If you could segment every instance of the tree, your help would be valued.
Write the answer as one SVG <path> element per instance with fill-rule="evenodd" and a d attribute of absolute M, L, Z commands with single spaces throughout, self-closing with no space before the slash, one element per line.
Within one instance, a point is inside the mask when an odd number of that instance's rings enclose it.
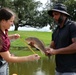
<path fill-rule="evenodd" d="M 67 7 L 68 12 L 71 16 L 71 17 L 75 22 L 76 18 L 76 0 L 52 0 L 53 4 L 58 3 L 62 3 L 66 5 Z"/>
<path fill-rule="evenodd" d="M 41 6 L 41 5 L 40 1 L 35 2 L 34 0 L 0 0 L 0 7 L 2 8 L 3 7 L 7 7 L 13 10 L 16 14 L 18 16 L 16 21 L 15 22 L 15 30 L 18 30 L 19 25 L 20 26 L 29 25 L 33 26 L 32 25 L 37 23 L 33 22 L 36 20 L 34 19 L 38 13 L 37 7 Z"/>
<path fill-rule="evenodd" d="M 11 6 L 10 2 L 12 1 L 8 0 L 0 0 L 0 8 L 5 7 L 10 7 Z"/>
<path fill-rule="evenodd" d="M 41 27 L 45 26 L 50 23 L 51 23 L 49 18 L 49 21 L 48 18 L 47 10 L 40 11 L 36 8 L 41 7 L 42 3 L 39 1 L 35 2 L 34 0 L 25 0 L 27 1 L 23 0 L 7 0 L 9 1 L 5 0 L 0 0 L 1 5 L 0 3 L 1 7 L 8 7 L 14 11 L 18 17 L 16 17 L 15 24 L 15 30 L 18 30 L 18 27 L 21 26 L 29 25 L 33 27 Z"/>
<path fill-rule="evenodd" d="M 50 0 L 50 3 L 47 4 L 48 7 L 46 8 L 50 7 L 51 10 L 52 8 L 52 6 L 57 3 L 62 3 L 66 5 L 67 7 L 67 11 L 71 16 L 71 17 L 75 22 L 76 18 L 76 0 Z M 54 24 L 51 24 L 53 28 L 52 29 L 56 28 L 55 27 Z M 53 22 L 52 21 L 52 23 L 53 23 Z"/>
<path fill-rule="evenodd" d="M 76 1 L 74 0 L 67 0 L 67 2 L 66 0 L 64 4 L 66 4 L 68 12 L 71 16 L 71 17 L 75 22 L 76 20 Z"/>
<path fill-rule="evenodd" d="M 34 18 L 37 14 L 38 11 L 37 10 L 38 5 L 40 5 L 40 2 L 35 2 L 32 0 L 25 0 L 27 1 L 23 0 L 14 0 L 14 6 L 16 13 L 17 11 L 18 18 L 18 22 L 16 22 L 15 26 L 16 24 L 15 29 L 16 31 L 20 25 L 21 26 L 30 25 L 31 26 L 35 24 L 33 24 L 34 22 Z"/>

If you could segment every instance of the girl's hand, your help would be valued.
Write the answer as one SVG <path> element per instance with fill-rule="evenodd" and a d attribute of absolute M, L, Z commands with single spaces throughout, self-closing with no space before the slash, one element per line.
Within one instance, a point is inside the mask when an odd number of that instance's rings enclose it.
<path fill-rule="evenodd" d="M 30 61 L 39 60 L 40 58 L 41 57 L 37 54 L 32 54 L 34 55 L 29 55 L 28 57 L 28 61 Z"/>
<path fill-rule="evenodd" d="M 11 34 L 13 35 L 9 35 L 10 40 L 13 41 L 21 37 L 20 36 L 19 34 Z"/>
<path fill-rule="evenodd" d="M 20 35 L 18 34 L 13 34 L 13 38 L 16 39 L 20 38 Z"/>

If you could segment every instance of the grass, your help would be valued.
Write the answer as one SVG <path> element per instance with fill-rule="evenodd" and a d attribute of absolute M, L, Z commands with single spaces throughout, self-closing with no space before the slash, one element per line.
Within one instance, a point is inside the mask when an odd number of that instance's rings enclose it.
<path fill-rule="evenodd" d="M 53 33 L 49 32 L 45 32 L 31 31 L 9 31 L 9 35 L 12 34 L 16 34 L 16 33 L 20 34 L 21 38 L 20 38 L 15 41 L 11 42 L 11 48 L 14 47 L 14 49 L 11 49 L 11 51 L 9 51 L 16 55 L 22 56 L 27 55 L 25 56 L 32 54 L 34 53 L 27 48 L 26 49 L 22 47 L 27 47 L 26 43 L 25 42 L 25 38 L 30 37 L 31 36 L 36 37 L 43 41 L 45 45 L 45 46 L 49 46 L 49 45 L 51 41 L 51 34 Z M 35 50 L 33 49 L 35 52 L 36 53 L 43 57 L 44 57 L 44 54 L 43 56 L 39 50 L 38 52 L 35 48 Z M 16 48 L 17 46 L 18 48 L 17 50 Z"/>
<path fill-rule="evenodd" d="M 16 33 L 20 34 L 21 38 L 16 40 L 16 41 L 11 42 L 11 46 L 25 46 L 24 42 L 25 38 L 32 36 L 35 37 L 39 38 L 40 40 L 44 42 L 45 45 L 49 45 L 51 41 L 51 32 L 44 32 L 32 31 L 10 31 L 9 34 L 16 34 Z"/>
<path fill-rule="evenodd" d="M 32 53 L 29 49 L 27 50 L 11 50 L 11 53 L 17 56 L 27 56 L 35 53 Z M 45 57 L 45 54 L 43 54 L 39 51 L 34 50 L 34 52 L 42 57 Z"/>

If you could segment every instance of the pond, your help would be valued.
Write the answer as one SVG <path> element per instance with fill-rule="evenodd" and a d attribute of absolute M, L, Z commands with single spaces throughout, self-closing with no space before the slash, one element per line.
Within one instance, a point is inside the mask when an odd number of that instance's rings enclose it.
<path fill-rule="evenodd" d="M 49 59 L 47 57 L 43 57 L 39 60 L 31 62 L 19 63 L 11 63 L 9 64 L 10 68 L 10 75 L 14 74 L 15 73 L 18 75 L 54 75 L 54 73 L 55 69 L 54 71 L 55 67 L 54 56 L 50 56 L 52 57 Z"/>

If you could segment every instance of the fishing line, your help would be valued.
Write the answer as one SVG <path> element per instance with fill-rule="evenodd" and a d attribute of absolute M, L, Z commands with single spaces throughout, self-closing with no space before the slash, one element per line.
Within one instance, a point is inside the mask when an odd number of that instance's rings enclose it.
<path fill-rule="evenodd" d="M 36 54 L 34 50 L 28 45 L 26 41 L 25 41 L 21 38 L 20 38 L 23 43 L 24 41 L 24 43 L 29 49 L 31 51 L 35 54 Z"/>

